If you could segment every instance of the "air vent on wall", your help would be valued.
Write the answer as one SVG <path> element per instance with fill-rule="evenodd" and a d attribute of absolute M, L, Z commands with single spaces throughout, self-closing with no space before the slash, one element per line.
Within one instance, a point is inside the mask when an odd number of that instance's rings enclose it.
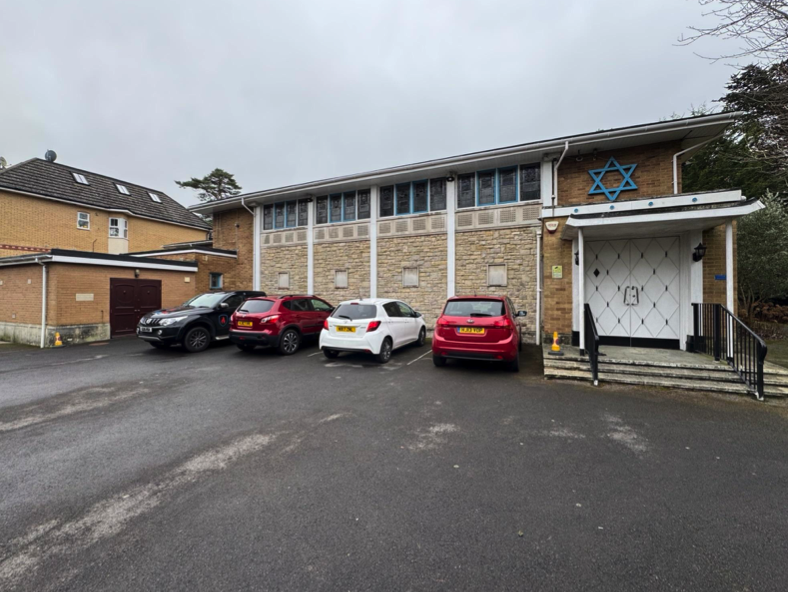
<path fill-rule="evenodd" d="M 426 231 L 426 222 L 427 222 L 425 218 L 420 218 L 413 220 L 413 231 L 416 232 Z"/>
<path fill-rule="evenodd" d="M 484 212 L 478 212 L 477 216 L 477 220 L 479 225 L 489 225 L 494 223 L 494 219 L 495 213 L 494 211 L 488 211 Z"/>
<path fill-rule="evenodd" d="M 282 234 L 274 234 L 273 237 L 273 242 L 274 244 L 278 244 L 282 243 Z"/>
<path fill-rule="evenodd" d="M 442 216 L 436 216 L 431 219 L 430 228 L 434 231 L 441 230 L 445 230 L 445 218 Z"/>
<path fill-rule="evenodd" d="M 329 231 L 329 238 L 331 239 L 335 239 L 339 238 L 339 230 L 336 228 L 330 228 Z"/>
<path fill-rule="evenodd" d="M 307 233 L 305 230 L 301 230 L 297 232 L 297 235 L 296 240 L 299 242 L 305 242 L 307 239 Z"/>
<path fill-rule="evenodd" d="M 501 209 L 499 215 L 500 223 L 505 224 L 512 223 L 516 222 L 516 218 L 517 210 L 514 208 L 509 208 L 505 209 Z"/>
<path fill-rule="evenodd" d="M 343 228 L 343 232 L 342 234 L 343 238 L 352 238 L 354 235 L 354 227 L 350 226 L 347 226 Z"/>
<path fill-rule="evenodd" d="M 317 229 L 315 235 L 316 240 L 324 240 L 325 238 L 325 230 L 323 229 Z"/>
<path fill-rule="evenodd" d="M 286 243 L 290 243 L 294 242 L 295 237 L 293 232 L 285 233 L 285 237 L 284 242 Z"/>
<path fill-rule="evenodd" d="M 364 224 L 357 227 L 357 236 L 360 237 L 367 237 L 369 234 L 369 230 L 368 225 Z"/>
<path fill-rule="evenodd" d="M 473 224 L 473 213 L 464 213 L 459 215 L 458 214 L 457 223 L 457 227 L 471 227 Z"/>
<path fill-rule="evenodd" d="M 396 222 L 395 228 L 395 232 L 398 233 L 406 233 L 408 230 L 408 221 L 406 220 L 400 220 Z"/>
<path fill-rule="evenodd" d="M 381 234 L 390 234 L 391 232 L 391 224 L 390 222 L 380 223 L 379 229 Z"/>

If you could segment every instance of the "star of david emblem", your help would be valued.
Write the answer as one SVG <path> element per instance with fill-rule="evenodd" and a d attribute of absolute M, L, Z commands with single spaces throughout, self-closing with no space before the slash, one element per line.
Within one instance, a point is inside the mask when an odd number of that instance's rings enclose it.
<path fill-rule="evenodd" d="M 638 189 L 635 184 L 631 179 L 631 175 L 638 164 L 624 165 L 620 165 L 613 156 L 611 157 L 603 168 L 588 171 L 594 181 L 591 189 L 588 195 L 600 194 L 604 194 L 610 201 L 614 201 L 622 191 Z M 621 174 L 622 180 L 618 187 L 611 188 L 605 187 L 602 181 L 605 173 L 615 171 Z"/>

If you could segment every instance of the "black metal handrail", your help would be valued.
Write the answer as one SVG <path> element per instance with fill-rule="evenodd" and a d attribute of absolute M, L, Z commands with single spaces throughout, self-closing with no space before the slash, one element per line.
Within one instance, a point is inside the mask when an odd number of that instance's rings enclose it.
<path fill-rule="evenodd" d="M 754 392 L 759 400 L 764 399 L 764 362 L 768 349 L 765 342 L 728 309 L 720 304 L 712 303 L 693 303 L 693 351 L 713 356 L 716 361 L 724 360 L 737 374 L 745 385 Z"/>
<path fill-rule="evenodd" d="M 586 303 L 584 307 L 585 339 L 585 348 L 589 359 L 592 375 L 594 385 L 598 385 L 598 369 L 599 347 L 599 337 L 595 322 L 591 310 L 590 305 Z"/>

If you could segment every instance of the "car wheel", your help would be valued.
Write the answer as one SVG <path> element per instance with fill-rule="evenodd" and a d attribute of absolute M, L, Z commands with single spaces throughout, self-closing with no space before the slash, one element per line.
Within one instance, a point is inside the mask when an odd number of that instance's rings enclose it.
<path fill-rule="evenodd" d="M 170 345 L 170 344 L 159 342 L 149 342 L 152 347 L 163 350 L 165 349 L 169 349 Z"/>
<path fill-rule="evenodd" d="M 445 366 L 447 362 L 446 358 L 444 358 L 441 356 L 433 354 L 433 362 L 434 366 L 439 367 L 443 367 Z"/>
<path fill-rule="evenodd" d="M 256 346 L 253 344 L 237 344 L 238 349 L 245 352 L 249 352 L 255 349 Z"/>
<path fill-rule="evenodd" d="M 204 327 L 198 326 L 187 331 L 183 341 L 184 348 L 190 353 L 196 353 L 204 351 L 210 345 L 211 337 L 209 331 Z"/>
<path fill-rule="evenodd" d="M 284 355 L 291 355 L 297 352 L 300 346 L 300 336 L 298 332 L 293 329 L 288 329 L 280 336 L 278 351 Z"/>
<path fill-rule="evenodd" d="M 339 356 L 339 352 L 334 350 L 324 348 L 322 351 L 324 356 L 329 359 L 334 359 L 338 357 Z"/>
<path fill-rule="evenodd" d="M 422 327 L 419 333 L 418 340 L 414 343 L 418 347 L 423 347 L 426 341 L 426 328 Z"/>
<path fill-rule="evenodd" d="M 376 355 L 376 359 L 379 363 L 384 364 L 388 362 L 391 358 L 392 352 L 392 344 L 391 339 L 387 338 L 382 342 L 380 353 Z"/>
<path fill-rule="evenodd" d="M 517 356 L 514 360 L 509 363 L 508 366 L 509 371 L 514 372 L 519 372 L 519 356 Z"/>

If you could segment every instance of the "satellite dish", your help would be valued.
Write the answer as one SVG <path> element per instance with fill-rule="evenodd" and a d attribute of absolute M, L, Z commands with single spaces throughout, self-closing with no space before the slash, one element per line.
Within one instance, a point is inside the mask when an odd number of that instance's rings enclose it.
<path fill-rule="evenodd" d="M 0 156 L 0 169 L 4 169 L 6 168 L 8 164 L 6 159 L 4 157 Z"/>
<path fill-rule="evenodd" d="M 45 154 L 45 159 L 50 162 L 55 162 L 57 155 L 55 151 L 51 150 L 47 150 Z"/>

